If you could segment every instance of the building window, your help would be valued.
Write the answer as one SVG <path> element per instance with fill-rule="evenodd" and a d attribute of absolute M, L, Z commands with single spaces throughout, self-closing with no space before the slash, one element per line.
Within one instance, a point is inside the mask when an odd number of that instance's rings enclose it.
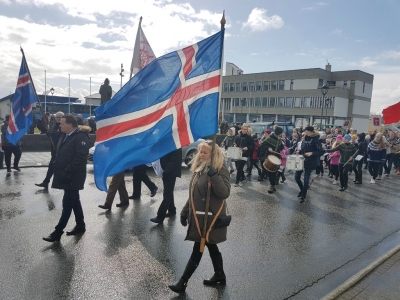
<path fill-rule="evenodd" d="M 255 98 L 254 106 L 256 107 L 260 107 L 260 98 Z"/>
<path fill-rule="evenodd" d="M 254 92 L 255 91 L 255 87 L 254 82 L 249 82 L 249 90 L 250 92 Z"/>
<path fill-rule="evenodd" d="M 262 90 L 261 81 L 257 81 L 259 82 L 256 82 L 256 91 L 261 91 Z"/>
<path fill-rule="evenodd" d="M 224 83 L 224 87 L 223 90 L 224 92 L 228 92 L 229 90 L 229 84 L 228 83 Z"/>
<path fill-rule="evenodd" d="M 319 87 L 323 86 L 323 79 L 319 79 L 318 86 Z"/>
<path fill-rule="evenodd" d="M 343 86 L 346 87 L 347 87 L 347 81 L 344 81 L 344 82 Z"/>
<path fill-rule="evenodd" d="M 292 107 L 293 102 L 293 98 L 291 97 L 287 97 L 286 100 L 286 107 Z"/>
<path fill-rule="evenodd" d="M 350 84 L 351 82 L 351 84 L 355 84 L 355 80 L 351 80 Z"/>
<path fill-rule="evenodd" d="M 284 105 L 284 98 L 282 97 L 278 97 L 278 101 L 277 106 L 279 107 L 283 107 Z"/>
<path fill-rule="evenodd" d="M 363 82 L 363 93 L 365 93 L 365 82 Z"/>
<path fill-rule="evenodd" d="M 270 97 L 270 101 L 269 106 L 271 107 L 275 107 L 276 105 L 275 97 Z"/>
<path fill-rule="evenodd" d="M 311 106 L 311 98 L 309 97 L 304 97 L 303 107 L 306 108 L 310 108 Z"/>
<path fill-rule="evenodd" d="M 248 98 L 248 107 L 253 107 L 253 98 Z"/>
<path fill-rule="evenodd" d="M 277 81 L 271 81 L 271 90 L 277 90 Z"/>
<path fill-rule="evenodd" d="M 241 107 L 245 107 L 246 105 L 246 98 L 241 98 L 240 103 L 241 101 L 240 105 Z"/>
<path fill-rule="evenodd" d="M 242 85 L 242 92 L 247 92 L 248 91 L 248 87 L 247 82 L 243 82 Z"/>
<path fill-rule="evenodd" d="M 265 114 L 261 115 L 263 116 L 263 121 L 266 122 L 271 122 L 275 121 L 275 115 L 269 114 Z"/>
<path fill-rule="evenodd" d="M 236 92 L 241 92 L 241 83 L 236 83 Z"/>
<path fill-rule="evenodd" d="M 293 90 L 294 79 L 293 81 L 293 78 L 290 82 L 290 90 Z"/>
<path fill-rule="evenodd" d="M 225 104 L 224 107 L 225 111 L 227 111 L 231 109 L 231 98 L 225 98 L 227 99 L 223 99 L 225 100 Z"/>
<path fill-rule="evenodd" d="M 327 82 L 328 86 L 336 86 L 336 81 L 329 81 Z"/>
<path fill-rule="evenodd" d="M 263 97 L 262 100 L 262 107 L 267 107 L 268 105 L 268 98 L 267 97 Z"/>
<path fill-rule="evenodd" d="M 300 108 L 301 106 L 301 97 L 297 97 L 295 98 L 294 107 Z"/>
<path fill-rule="evenodd" d="M 236 91 L 235 90 L 235 84 L 234 83 L 230 83 L 230 87 L 229 91 L 232 92 Z"/>
<path fill-rule="evenodd" d="M 263 90 L 265 91 L 269 91 L 270 89 L 270 81 L 264 81 L 263 84 Z"/>
<path fill-rule="evenodd" d="M 283 80 L 279 80 L 279 90 L 284 90 L 285 85 L 285 81 Z"/>
<path fill-rule="evenodd" d="M 278 115 L 278 122 L 288 122 L 292 121 L 292 116 L 290 115 Z"/>
<path fill-rule="evenodd" d="M 239 107 L 240 101 L 239 103 L 239 98 L 234 98 L 234 105 L 235 107 Z"/>

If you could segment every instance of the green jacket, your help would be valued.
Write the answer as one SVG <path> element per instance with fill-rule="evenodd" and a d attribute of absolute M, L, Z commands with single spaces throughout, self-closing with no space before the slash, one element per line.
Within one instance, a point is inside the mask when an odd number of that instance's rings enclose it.
<path fill-rule="evenodd" d="M 347 161 L 352 157 L 354 158 L 355 155 L 354 155 L 357 150 L 356 146 L 354 144 L 350 143 L 341 143 L 341 144 L 334 148 L 328 149 L 325 151 L 329 153 L 330 152 L 340 151 L 340 159 L 339 163 L 342 164 L 346 164 Z"/>

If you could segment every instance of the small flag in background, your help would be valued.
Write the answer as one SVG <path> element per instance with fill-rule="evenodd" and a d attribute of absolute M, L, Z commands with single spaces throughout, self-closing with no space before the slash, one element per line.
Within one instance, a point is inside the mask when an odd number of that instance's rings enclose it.
<path fill-rule="evenodd" d="M 221 76 L 221 65 L 224 34 L 223 30 L 210 37 L 184 49 L 172 52 L 154 60 L 145 68 L 128 81 L 112 99 L 95 109 L 97 130 L 96 137 L 96 146 L 94 154 L 94 172 L 96 185 L 101 190 L 107 190 L 106 178 L 132 167 L 152 162 L 160 158 L 174 150 L 185 146 L 203 137 L 214 134 L 218 131 L 218 107 Z"/>
<path fill-rule="evenodd" d="M 156 58 L 150 45 L 145 36 L 141 26 L 142 17 L 140 17 L 140 20 L 137 33 L 132 60 L 130 78 L 141 70 Z"/>
<path fill-rule="evenodd" d="M 12 107 L 6 136 L 8 141 L 15 145 L 16 145 L 19 140 L 25 135 L 33 121 L 32 118 L 32 104 L 37 102 L 37 98 L 34 91 L 33 85 L 31 81 L 31 77 L 29 73 L 26 61 L 25 56 L 23 55 L 16 89 L 13 98 L 12 103 Z"/>

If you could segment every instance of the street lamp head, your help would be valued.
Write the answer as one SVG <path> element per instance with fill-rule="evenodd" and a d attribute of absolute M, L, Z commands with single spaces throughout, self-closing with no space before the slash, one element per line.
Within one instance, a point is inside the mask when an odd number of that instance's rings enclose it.
<path fill-rule="evenodd" d="M 53 86 L 50 90 L 51 94 L 53 95 L 55 90 L 54 90 Z"/>
<path fill-rule="evenodd" d="M 326 84 L 324 84 L 321 88 L 320 86 L 321 92 L 323 95 L 324 96 L 326 95 L 329 89 L 329 86 Z"/>

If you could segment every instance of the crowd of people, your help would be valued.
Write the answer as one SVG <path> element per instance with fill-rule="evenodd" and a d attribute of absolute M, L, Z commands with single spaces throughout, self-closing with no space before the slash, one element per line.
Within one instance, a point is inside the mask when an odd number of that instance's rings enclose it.
<path fill-rule="evenodd" d="M 268 193 L 273 194 L 276 190 L 276 186 L 280 183 L 284 183 L 286 179 L 285 172 L 286 162 L 289 155 L 299 155 L 304 158 L 302 170 L 295 170 L 294 178 L 299 188 L 300 203 L 305 203 L 307 192 L 314 179 L 310 177 L 312 172 L 316 171 L 315 177 L 322 177 L 326 171 L 334 186 L 340 184 L 339 192 L 348 189 L 349 175 L 354 172 L 354 184 L 363 184 L 362 170 L 367 168 L 370 175 L 369 183 L 374 184 L 384 176 L 388 177 L 391 173 L 400 176 L 400 132 L 388 131 L 384 134 L 380 132 L 369 134 L 363 132 L 359 133 L 353 129 L 344 130 L 340 127 L 328 127 L 320 133 L 316 126 L 308 126 L 304 128 L 295 128 L 291 136 L 287 137 L 285 132 L 276 124 L 273 131 L 266 129 L 261 139 L 256 134 L 252 134 L 251 125 L 245 123 L 241 125 L 236 124 L 227 130 L 227 135 L 220 146 L 227 150 L 233 147 L 241 148 L 241 157 L 234 159 L 235 167 L 229 154 L 226 161 L 231 174 L 236 171 L 235 186 L 241 186 L 246 180 L 251 180 L 253 167 L 258 171 L 258 181 L 269 180 Z M 243 170 L 247 165 L 247 171 Z"/>

